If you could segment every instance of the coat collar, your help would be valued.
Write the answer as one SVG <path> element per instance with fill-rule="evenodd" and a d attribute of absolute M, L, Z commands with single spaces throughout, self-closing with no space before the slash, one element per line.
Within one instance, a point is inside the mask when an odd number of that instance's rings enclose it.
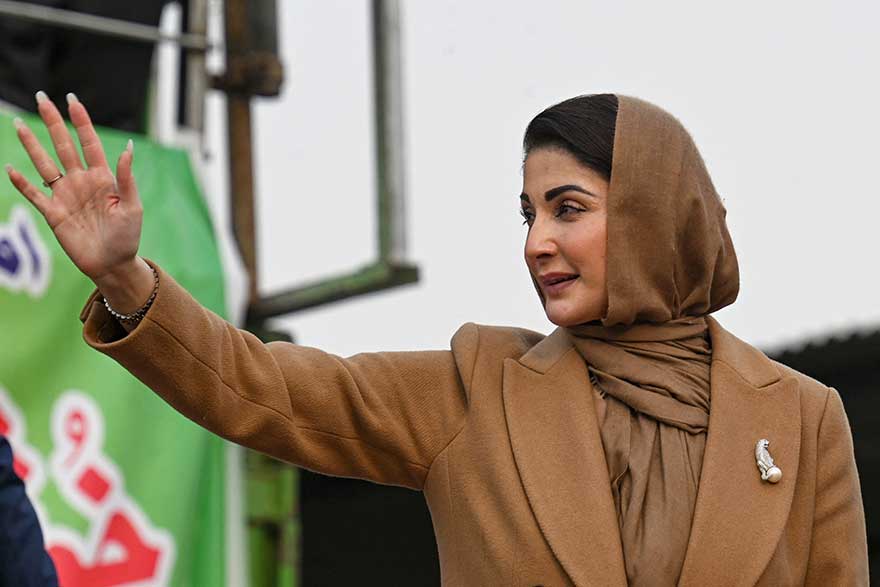
<path fill-rule="evenodd" d="M 791 506 L 799 458 L 800 442 L 800 411 L 798 387 L 794 376 L 783 377 L 766 355 L 726 331 L 711 317 L 707 318 L 713 349 L 711 372 L 711 406 L 708 435 L 691 533 L 679 585 L 699 585 L 728 582 L 731 577 L 717 574 L 734 569 L 741 584 L 755 584 L 775 550 Z M 504 364 L 503 392 L 506 417 L 517 468 L 538 524 L 554 554 L 575 585 L 626 585 L 618 525 L 586 367 L 564 330 L 559 328 L 518 359 L 507 359 Z M 761 481 L 754 457 L 755 445 L 760 438 L 770 439 L 770 452 L 785 476 L 776 486 Z"/>
<path fill-rule="evenodd" d="M 587 368 L 563 330 L 557 330 L 529 351 L 521 360 L 507 359 L 504 364 L 503 389 L 505 412 L 515 460 L 525 491 L 542 533 L 554 554 L 575 585 L 626 586 L 626 580 L 616 512 L 611 492 L 607 467 L 594 409 Z"/>
<path fill-rule="evenodd" d="M 709 427 L 695 512 L 688 548 L 679 584 L 688 586 L 729 583 L 734 568 L 738 585 L 755 585 L 777 547 L 791 507 L 798 473 L 801 433 L 800 393 L 796 378 L 791 375 L 784 376 L 764 354 L 724 330 L 717 321 L 708 317 L 709 331 L 713 346 Z M 770 441 L 770 452 L 785 476 L 776 485 L 761 481 L 755 460 L 755 445 L 762 437 Z"/>

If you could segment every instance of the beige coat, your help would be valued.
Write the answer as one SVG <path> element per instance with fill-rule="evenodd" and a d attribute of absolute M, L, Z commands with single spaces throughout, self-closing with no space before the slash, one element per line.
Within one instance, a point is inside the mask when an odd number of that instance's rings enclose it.
<path fill-rule="evenodd" d="M 264 344 L 203 308 L 160 269 L 160 292 L 143 322 L 127 337 L 93 295 L 82 312 L 86 342 L 115 359 L 189 419 L 221 436 L 295 464 L 328 474 L 361 478 L 423 490 L 432 515 L 444 585 L 589 585 L 606 587 L 626 584 L 619 534 L 586 366 L 561 329 L 546 337 L 526 330 L 465 324 L 454 334 L 450 351 L 359 354 L 345 359 L 311 348 L 285 343 Z M 679 585 L 693 586 L 868 585 L 864 516 L 849 427 L 837 392 L 768 358 L 708 318 L 713 349 L 710 421 L 694 521 Z M 755 461 L 754 446 L 760 438 L 770 439 L 770 452 L 785 476 L 775 485 L 761 481 Z"/>

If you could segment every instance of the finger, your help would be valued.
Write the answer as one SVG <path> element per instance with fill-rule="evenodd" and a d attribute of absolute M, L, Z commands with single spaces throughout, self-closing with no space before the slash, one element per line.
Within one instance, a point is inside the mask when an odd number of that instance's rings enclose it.
<path fill-rule="evenodd" d="M 72 92 L 67 95 L 69 116 L 76 130 L 86 163 L 89 167 L 109 167 L 105 155 L 100 139 L 94 128 L 86 108 Z"/>
<path fill-rule="evenodd" d="M 60 113 L 54 104 L 43 91 L 39 91 L 36 95 L 38 110 L 50 134 L 58 158 L 65 170 L 69 172 L 74 169 L 82 169 L 82 164 L 74 142 Z"/>
<path fill-rule="evenodd" d="M 31 202 L 45 218 L 47 215 L 52 201 L 45 194 L 32 184 L 19 172 L 10 165 L 6 164 L 6 170 L 11 182 L 21 194 Z"/>
<path fill-rule="evenodd" d="M 132 202 L 137 200 L 137 191 L 132 170 L 133 158 L 133 142 L 130 138 L 126 148 L 120 156 L 117 165 L 116 176 L 117 185 L 121 199 L 126 202 Z"/>
<path fill-rule="evenodd" d="M 45 181 L 49 181 L 61 175 L 55 162 L 41 144 L 33 133 L 20 118 L 15 118 L 14 121 L 18 137 L 39 175 Z"/>

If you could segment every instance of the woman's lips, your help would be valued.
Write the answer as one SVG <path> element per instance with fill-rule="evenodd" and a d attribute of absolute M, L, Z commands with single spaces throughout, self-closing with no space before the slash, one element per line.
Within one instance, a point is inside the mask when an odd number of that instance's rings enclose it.
<path fill-rule="evenodd" d="M 573 275 L 564 279 L 564 280 L 549 284 L 544 285 L 544 289 L 545 295 L 558 295 L 580 277 L 577 275 Z"/>

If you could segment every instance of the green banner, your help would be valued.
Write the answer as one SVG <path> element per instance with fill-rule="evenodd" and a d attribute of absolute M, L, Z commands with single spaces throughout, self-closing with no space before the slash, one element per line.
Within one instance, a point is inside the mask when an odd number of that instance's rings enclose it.
<path fill-rule="evenodd" d="M 225 584 L 225 442 L 184 419 L 109 358 L 89 348 L 82 339 L 79 311 L 94 286 L 67 259 L 42 217 L 3 176 L 0 189 L 0 433 L 8 437 L 16 454 L 15 468 L 24 479 L 41 520 L 47 544 L 64 587 L 165 586 L 219 586 Z M 141 255 L 157 261 L 209 309 L 225 315 L 222 268 L 210 220 L 186 152 L 159 146 L 142 137 L 135 137 L 134 171 L 145 210 Z M 38 186 L 41 181 L 18 142 L 10 113 L 0 113 L 0 149 L 4 163 L 11 163 Z M 99 128 L 109 161 L 115 161 L 130 135 Z M 23 118 L 48 148 L 51 144 L 39 118 L 24 114 Z"/>

